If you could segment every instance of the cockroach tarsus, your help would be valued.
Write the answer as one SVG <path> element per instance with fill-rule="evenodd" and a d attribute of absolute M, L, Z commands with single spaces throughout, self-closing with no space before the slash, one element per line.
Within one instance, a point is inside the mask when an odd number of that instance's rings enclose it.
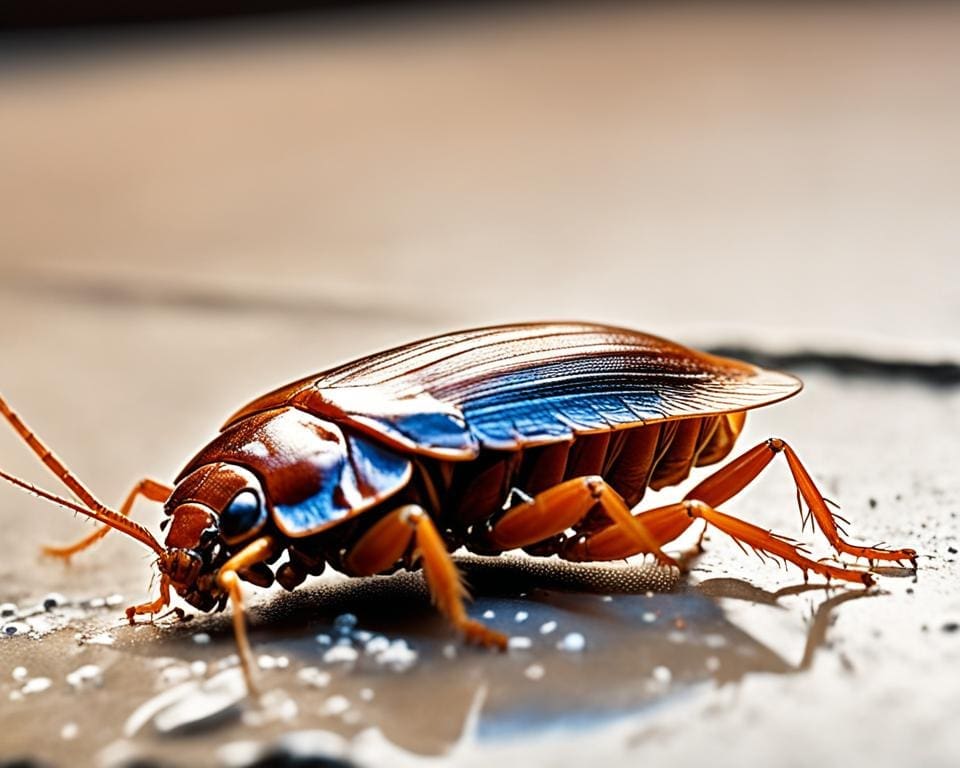
<path fill-rule="evenodd" d="M 916 561 L 915 550 L 857 546 L 844 541 L 837 519 L 791 446 L 777 437 L 763 441 L 709 476 L 676 503 L 633 513 L 648 487 L 656 491 L 684 480 L 693 467 L 714 464 L 728 456 L 742 430 L 747 410 L 781 401 L 802 389 L 798 379 L 735 360 L 698 352 L 661 338 L 626 329 L 583 323 L 539 323 L 491 327 L 439 336 L 353 361 L 270 392 L 237 412 L 170 485 L 149 479 L 139 481 L 116 512 L 101 503 L 0 398 L 0 414 L 80 502 L 71 502 L 0 471 L 0 476 L 46 499 L 96 519 L 104 525 L 69 547 L 45 547 L 47 554 L 66 559 L 92 545 L 111 529 L 120 530 L 155 551 L 160 578 L 158 598 L 127 609 L 128 619 L 156 614 L 170 604 L 172 590 L 199 611 L 221 610 L 230 602 L 242 667 L 250 690 L 254 690 L 252 654 L 246 632 L 241 580 L 267 587 L 276 580 L 289 591 L 328 565 L 350 576 L 365 576 L 421 567 L 435 604 L 468 641 L 503 649 L 508 638 L 466 614 L 466 590 L 449 552 L 461 547 L 486 556 L 517 548 L 574 562 L 619 560 L 645 552 L 664 564 L 677 565 L 662 549 L 698 520 L 722 530 L 742 546 L 832 579 L 873 584 L 870 573 L 817 560 L 799 543 L 734 517 L 717 509 L 750 484 L 777 455 L 783 455 L 810 516 L 837 552 L 873 561 Z M 165 504 L 165 543 L 128 517 L 139 497 Z"/>

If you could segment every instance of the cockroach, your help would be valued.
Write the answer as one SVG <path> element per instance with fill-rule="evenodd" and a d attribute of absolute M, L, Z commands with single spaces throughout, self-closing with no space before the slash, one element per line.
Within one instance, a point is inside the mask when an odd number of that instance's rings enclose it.
<path fill-rule="evenodd" d="M 68 559 L 116 528 L 154 550 L 160 577 L 158 598 L 126 609 L 128 618 L 157 613 L 171 602 L 171 590 L 200 611 L 222 610 L 230 602 L 241 663 L 249 690 L 254 690 L 252 655 L 245 627 L 241 580 L 266 588 L 276 580 L 289 591 L 328 566 L 353 577 L 421 567 L 437 609 L 470 641 L 502 650 L 507 638 L 467 615 L 466 591 L 450 553 L 460 547 L 488 556 L 519 548 L 537 557 L 554 556 L 570 561 L 610 561 L 645 553 L 670 566 L 677 562 L 662 550 L 698 520 L 718 528 L 741 545 L 829 578 L 872 585 L 870 572 L 812 559 L 802 544 L 719 511 L 781 453 L 813 520 L 836 552 L 873 561 L 916 561 L 916 551 L 853 545 L 843 538 L 836 518 L 792 447 L 779 437 L 764 441 L 701 481 L 681 501 L 634 513 L 647 488 L 658 490 L 685 480 L 692 468 L 715 464 L 728 456 L 743 428 L 747 411 L 794 396 L 803 385 L 793 376 L 701 352 L 634 330 L 584 323 L 538 323 L 490 327 L 437 336 L 356 360 L 276 389 L 238 410 L 170 485 L 148 479 L 139 481 L 116 512 L 103 505 L 0 398 L 0 410 L 12 427 L 79 501 L 74 503 L 0 471 L 4 479 L 104 524 L 73 546 L 45 548 L 48 554 Z M 165 544 L 128 517 L 139 496 L 164 504 Z"/>

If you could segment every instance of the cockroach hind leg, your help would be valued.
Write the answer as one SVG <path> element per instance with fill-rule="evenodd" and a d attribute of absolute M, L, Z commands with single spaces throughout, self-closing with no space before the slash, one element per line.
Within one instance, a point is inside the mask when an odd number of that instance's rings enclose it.
<path fill-rule="evenodd" d="M 868 572 L 830 565 L 821 561 L 816 561 L 807 557 L 804 549 L 789 539 L 724 513 L 701 501 L 689 500 L 684 503 L 688 512 L 695 517 L 700 518 L 727 534 L 738 544 L 747 546 L 792 563 L 804 571 L 812 571 L 830 580 L 858 582 L 867 587 L 872 586 L 874 582 L 873 578 Z"/>

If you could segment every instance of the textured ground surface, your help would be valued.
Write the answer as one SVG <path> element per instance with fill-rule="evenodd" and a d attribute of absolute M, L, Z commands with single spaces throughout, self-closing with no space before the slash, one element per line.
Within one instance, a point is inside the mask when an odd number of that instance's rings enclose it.
<path fill-rule="evenodd" d="M 886 11 L 614 10 L 597 15 L 439 21 L 265 33 L 249 28 L 138 45 L 109 38 L 52 59 L 36 51 L 1 75 L 0 388 L 91 486 L 112 502 L 145 473 L 168 480 L 236 406 L 269 387 L 355 355 L 421 335 L 467 325 L 539 317 L 581 317 L 623 323 L 704 345 L 747 343 L 771 351 L 815 350 L 921 362 L 916 368 L 872 365 L 861 375 L 839 375 L 810 356 L 793 359 L 808 386 L 800 397 L 751 417 L 743 446 L 775 433 L 792 441 L 828 496 L 840 502 L 854 538 L 915 547 L 923 553 L 917 578 L 887 574 L 876 591 L 804 589 L 798 572 L 761 563 L 715 534 L 690 577 L 668 592 L 647 592 L 642 571 L 617 588 L 581 572 L 577 591 L 557 590 L 551 578 L 472 565 L 473 613 L 528 640 L 501 657 L 453 645 L 414 577 L 358 583 L 324 577 L 288 598 L 268 592 L 255 597 L 251 623 L 268 702 L 261 710 L 237 702 L 231 635 L 224 616 L 153 627 L 123 627 L 122 608 L 150 592 L 151 560 L 132 544 L 114 535 L 66 568 L 38 557 L 38 546 L 89 530 L 83 523 L 8 489 L 0 489 L 0 599 L 23 613 L 57 592 L 67 604 L 2 621 L 18 633 L 0 638 L 0 760 L 22 755 L 57 764 L 122 765 L 142 757 L 173 765 L 247 765 L 270 750 L 322 754 L 356 765 L 487 765 L 496 758 L 534 765 L 634 764 L 803 766 L 856 758 L 875 765 L 949 765 L 956 748 L 950 713 L 958 710 L 960 491 L 956 470 L 960 399 L 955 368 L 927 369 L 922 363 L 960 360 L 957 156 L 960 16 L 946 4 L 908 14 Z M 778 465 L 728 510 L 795 536 L 800 524 L 786 470 Z M 53 487 L 12 435 L 0 436 L 0 467 Z M 136 515 L 155 527 L 160 511 L 144 503 Z"/>

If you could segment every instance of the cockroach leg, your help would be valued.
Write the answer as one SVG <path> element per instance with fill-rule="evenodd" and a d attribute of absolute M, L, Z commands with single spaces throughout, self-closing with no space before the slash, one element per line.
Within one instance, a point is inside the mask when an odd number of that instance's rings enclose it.
<path fill-rule="evenodd" d="M 916 566 L 916 552 L 911 549 L 888 549 L 852 545 L 842 539 L 837 524 L 837 515 L 830 511 L 824 498 L 792 448 L 783 439 L 771 438 L 751 449 L 707 478 L 688 493 L 685 499 L 701 501 L 713 507 L 718 507 L 737 494 L 753 481 L 778 453 L 783 453 L 793 476 L 797 489 L 808 506 L 813 518 L 830 543 L 837 551 L 868 559 L 896 561 L 909 560 Z"/>
<path fill-rule="evenodd" d="M 126 617 L 131 625 L 135 624 L 136 616 L 144 614 L 154 615 L 167 606 L 170 602 L 170 581 L 168 576 L 162 575 L 160 583 L 160 594 L 156 600 L 135 606 L 132 606 L 126 609 Z"/>
<path fill-rule="evenodd" d="M 536 495 L 533 499 L 509 509 L 493 526 L 489 534 L 490 541 L 502 550 L 527 546 L 556 535 L 576 525 L 592 510 L 599 505 L 631 546 L 655 554 L 663 564 L 676 565 L 661 549 L 661 541 L 650 532 L 643 521 L 634 517 L 621 497 L 599 475 L 569 479 Z"/>
<path fill-rule="evenodd" d="M 415 505 L 406 505 L 393 510 L 372 526 L 353 545 L 344 558 L 344 565 L 348 573 L 358 576 L 368 576 L 386 572 L 399 561 L 408 548 L 414 536 L 414 529 L 408 520 L 421 509 Z"/>
<path fill-rule="evenodd" d="M 461 576 L 452 559 L 444 541 L 428 514 L 414 504 L 403 508 L 402 517 L 404 522 L 412 528 L 415 534 L 416 544 L 427 583 L 434 602 L 438 609 L 465 637 L 467 641 L 502 650 L 507 648 L 507 637 L 468 617 L 464 605 L 467 592 Z"/>
<path fill-rule="evenodd" d="M 257 690 L 254 680 L 254 661 L 247 634 L 242 590 L 237 572 L 270 558 L 274 551 L 275 545 L 272 538 L 266 536 L 254 540 L 226 562 L 221 568 L 217 577 L 219 585 L 229 595 L 232 611 L 232 617 L 240 662 L 248 690 L 254 695 Z"/>
<path fill-rule="evenodd" d="M 680 504 L 691 519 L 702 519 L 730 536 L 739 544 L 748 546 L 757 551 L 795 564 L 805 573 L 812 571 L 828 578 L 861 583 L 867 586 L 874 585 L 874 580 L 868 572 L 829 565 L 822 561 L 815 561 L 806 556 L 807 552 L 802 545 L 786 537 L 779 535 L 726 514 L 699 500 L 688 500 Z"/>
<path fill-rule="evenodd" d="M 651 533 L 665 541 L 673 540 L 696 520 L 700 519 L 729 535 L 746 551 L 745 547 L 749 547 L 760 553 L 794 563 L 805 572 L 811 571 L 832 579 L 859 582 L 868 586 L 874 583 L 869 573 L 831 565 L 809 558 L 803 546 L 792 540 L 745 522 L 719 511 L 699 500 L 686 500 L 645 511 L 637 515 Z M 573 561 L 594 561 L 623 559 L 640 553 L 649 553 L 648 549 L 639 547 L 616 526 L 610 526 L 591 535 L 574 540 L 561 550 L 561 557 Z"/>
<path fill-rule="evenodd" d="M 522 499 L 521 503 L 511 507 L 492 525 L 486 536 L 493 545 L 502 550 L 525 547 L 557 535 L 576 525 L 598 504 L 599 499 L 595 485 L 598 477 L 578 477 L 560 483 L 541 492 L 533 498 L 512 489 L 508 497 L 508 502 L 516 495 Z"/>
<path fill-rule="evenodd" d="M 593 533 L 570 539 L 563 546 L 560 553 L 562 558 L 575 562 L 620 560 L 639 554 L 649 554 L 653 551 L 647 544 L 637 541 L 626 527 L 614 524 Z M 661 545 L 676 539 L 692 524 L 692 520 L 685 512 L 682 501 L 672 504 L 644 511 L 632 516 L 637 522 L 641 523 L 648 536 Z"/>
<path fill-rule="evenodd" d="M 852 545 L 841 538 L 836 521 L 837 516 L 828 509 L 824 499 L 818 490 L 809 474 L 791 447 L 782 441 L 770 440 L 779 443 L 784 453 L 798 489 L 803 497 L 824 534 L 839 553 L 844 553 L 872 560 L 880 560 L 893 561 L 908 560 L 915 569 L 917 556 L 916 551 L 910 548 L 890 549 Z"/>
<path fill-rule="evenodd" d="M 129 517 L 133 506 L 138 497 L 142 496 L 151 501 L 164 502 L 170 495 L 173 489 L 169 486 L 148 478 L 144 478 L 129 493 L 117 513 L 125 517 Z M 46 555 L 63 559 L 68 561 L 75 554 L 91 546 L 104 537 L 112 528 L 108 525 L 103 525 L 92 533 L 80 540 L 70 545 L 60 546 L 44 546 L 41 551 Z"/>
<path fill-rule="evenodd" d="M 756 446 L 710 476 L 691 490 L 682 502 L 642 512 L 635 516 L 656 541 L 665 543 L 679 537 L 695 518 L 700 518 L 729 534 L 738 542 L 795 563 L 801 568 L 834 578 L 871 584 L 872 580 L 867 573 L 815 562 L 806 557 L 801 547 L 788 539 L 768 532 L 718 511 L 717 507 L 732 498 L 753 481 L 779 452 L 785 454 L 799 492 L 810 508 L 813 516 L 831 544 L 839 551 L 869 558 L 889 560 L 908 559 L 915 561 L 916 553 L 912 550 L 886 550 L 874 547 L 856 547 L 842 540 L 834 518 L 812 480 L 791 448 L 783 440 L 772 438 Z M 650 552 L 649 548 L 640 546 L 616 526 L 610 526 L 593 534 L 568 542 L 561 553 L 564 558 L 572 560 L 612 560 Z"/>

